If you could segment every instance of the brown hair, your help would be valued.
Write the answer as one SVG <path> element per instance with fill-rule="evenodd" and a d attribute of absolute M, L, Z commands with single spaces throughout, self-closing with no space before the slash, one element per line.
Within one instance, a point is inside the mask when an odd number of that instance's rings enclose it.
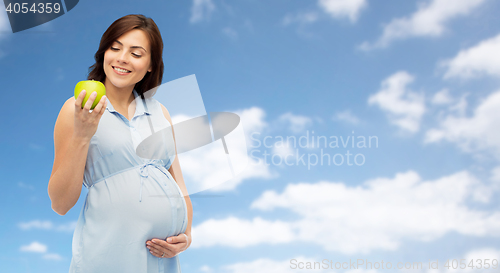
<path fill-rule="evenodd" d="M 95 62 L 89 69 L 88 80 L 92 79 L 104 83 L 106 76 L 103 68 L 104 52 L 110 48 L 114 41 L 127 32 L 136 29 L 144 30 L 149 39 L 151 50 L 151 58 L 152 70 L 151 72 L 147 72 L 143 79 L 137 83 L 134 88 L 143 99 L 145 92 L 159 86 L 161 83 L 163 75 L 164 67 L 162 56 L 163 50 L 163 41 L 159 30 L 154 21 L 150 18 L 140 14 L 131 14 L 122 17 L 113 22 L 104 33 L 101 38 L 99 47 L 94 56 Z M 155 93 L 155 89 L 151 94 L 151 96 Z"/>

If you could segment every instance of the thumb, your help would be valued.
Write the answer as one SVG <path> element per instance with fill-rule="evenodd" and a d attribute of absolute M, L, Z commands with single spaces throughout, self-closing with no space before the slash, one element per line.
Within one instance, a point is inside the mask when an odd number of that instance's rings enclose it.
<path fill-rule="evenodd" d="M 183 242 L 187 240 L 187 236 L 186 235 L 182 233 L 177 236 L 168 237 L 166 241 L 169 243 L 178 243 Z"/>

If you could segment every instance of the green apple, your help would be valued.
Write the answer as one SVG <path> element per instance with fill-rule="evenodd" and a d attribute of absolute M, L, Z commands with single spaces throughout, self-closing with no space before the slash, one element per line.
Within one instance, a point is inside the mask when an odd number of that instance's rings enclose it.
<path fill-rule="evenodd" d="M 95 107 L 99 102 L 102 96 L 106 95 L 106 90 L 104 84 L 99 81 L 89 80 L 85 80 L 87 81 L 81 81 L 77 83 L 75 87 L 74 93 L 75 101 L 82 90 L 83 90 L 87 91 L 84 99 L 82 103 L 82 108 L 84 107 L 86 103 L 90 96 L 94 91 L 98 93 L 90 109 L 94 109 Z"/>

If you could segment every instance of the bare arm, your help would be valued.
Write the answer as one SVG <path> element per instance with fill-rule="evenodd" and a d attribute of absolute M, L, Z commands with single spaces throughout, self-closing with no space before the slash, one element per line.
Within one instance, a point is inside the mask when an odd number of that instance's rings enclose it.
<path fill-rule="evenodd" d="M 187 191 L 178 159 L 177 149 L 175 153 L 175 158 L 168 171 L 171 173 L 174 179 L 177 183 L 183 194 L 187 205 L 188 213 L 188 223 L 185 234 L 191 238 L 191 229 L 193 213 L 192 204 L 189 195 Z M 174 140 L 175 143 L 175 136 L 173 128 L 171 118 L 167 109 L 162 105 L 161 105 L 163 113 L 166 118 L 170 123 L 172 127 L 172 131 Z M 188 248 L 191 243 L 192 239 L 188 241 Z"/>
<path fill-rule="evenodd" d="M 95 131 L 92 131 L 95 121 L 87 118 L 92 117 L 100 118 L 103 113 L 98 113 L 102 109 L 98 107 L 103 105 L 103 100 L 98 104 L 92 113 L 88 113 L 88 110 L 95 97 L 91 96 L 87 102 L 84 109 L 79 109 L 85 95 L 83 91 L 76 101 L 73 97 L 67 100 L 63 106 L 57 118 L 54 130 L 54 143 L 55 151 L 54 162 L 50 179 L 48 185 L 48 194 L 51 201 L 51 205 L 53 210 L 60 215 L 65 215 L 77 202 L 81 193 L 82 182 L 90 140 Z M 75 124 L 79 127 L 75 131 Z M 74 111 L 78 111 L 77 115 Z M 96 123 L 95 129 L 98 127 Z"/>

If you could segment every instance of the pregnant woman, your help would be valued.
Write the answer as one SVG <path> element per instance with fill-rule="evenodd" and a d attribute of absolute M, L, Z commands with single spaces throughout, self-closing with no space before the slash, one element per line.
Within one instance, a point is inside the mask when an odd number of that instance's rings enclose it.
<path fill-rule="evenodd" d="M 48 190 L 53 210 L 63 216 L 76 204 L 81 192 L 82 182 L 88 191 L 73 237 L 70 273 L 90 273 L 115 272 L 126 273 L 181 272 L 178 254 L 188 248 L 191 243 L 192 206 L 183 179 L 175 147 L 175 140 L 171 118 L 166 108 L 151 96 L 161 83 L 163 72 L 163 62 L 162 58 L 163 44 L 159 30 L 153 20 L 142 15 L 127 15 L 113 22 L 102 36 L 88 79 L 102 82 L 106 88 L 106 94 L 91 112 L 90 108 L 96 97 L 96 92 L 92 93 L 82 109 L 82 103 L 87 91 L 82 91 L 76 99 L 71 97 L 63 105 L 56 122 L 54 131 L 55 157 Z M 171 133 L 171 138 L 147 138 L 157 131 Z M 138 146 L 154 152 L 147 156 L 136 152 Z"/>

